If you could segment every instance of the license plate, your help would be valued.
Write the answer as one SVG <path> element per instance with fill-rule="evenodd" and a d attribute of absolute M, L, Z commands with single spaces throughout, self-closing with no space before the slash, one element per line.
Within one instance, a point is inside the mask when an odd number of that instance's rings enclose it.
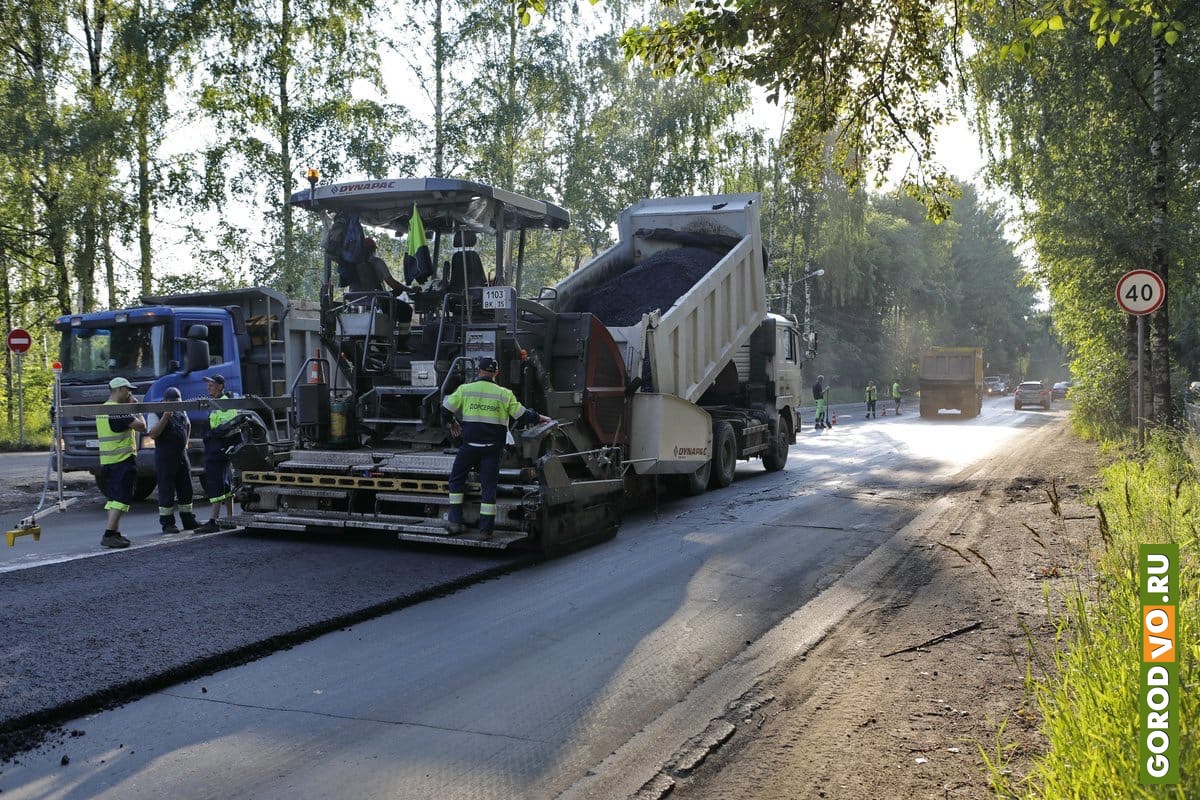
<path fill-rule="evenodd" d="M 495 288 L 484 288 L 482 297 L 484 309 L 506 309 L 509 307 L 508 296 L 508 289 L 497 287 Z"/>
<path fill-rule="evenodd" d="M 99 439 L 90 439 L 85 441 L 85 447 L 91 449 L 99 449 Z"/>

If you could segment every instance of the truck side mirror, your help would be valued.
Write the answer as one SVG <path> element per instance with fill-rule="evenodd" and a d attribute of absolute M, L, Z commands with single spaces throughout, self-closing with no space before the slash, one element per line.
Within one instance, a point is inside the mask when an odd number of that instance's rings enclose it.
<path fill-rule="evenodd" d="M 185 376 L 195 371 L 206 369 L 209 365 L 210 357 L 209 344 L 207 340 L 208 332 L 207 326 L 199 325 L 193 325 L 188 329 L 185 347 L 185 360 L 183 373 Z"/>

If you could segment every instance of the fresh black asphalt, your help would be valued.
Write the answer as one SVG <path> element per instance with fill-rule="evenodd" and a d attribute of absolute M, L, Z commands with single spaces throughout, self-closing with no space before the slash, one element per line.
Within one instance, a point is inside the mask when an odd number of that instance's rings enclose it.
<path fill-rule="evenodd" d="M 0 760 L 37 744 L 46 728 L 86 713 L 123 703 L 169 685 L 254 659 L 319 635 L 520 567 L 530 558 L 443 548 L 416 548 L 380 538 L 336 539 L 261 537 L 236 533 L 153 547 L 138 548 L 0 575 L 0 606 L 4 633 L 0 640 Z"/>

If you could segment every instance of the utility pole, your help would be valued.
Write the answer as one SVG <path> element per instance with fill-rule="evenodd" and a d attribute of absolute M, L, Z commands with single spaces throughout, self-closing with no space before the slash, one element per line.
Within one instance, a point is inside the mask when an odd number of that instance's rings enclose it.
<path fill-rule="evenodd" d="M 804 285 L 805 296 L 803 326 L 803 333 L 806 351 L 810 353 L 814 352 L 811 318 L 811 286 L 809 282 L 811 278 L 823 276 L 825 272 L 824 268 L 808 271 L 811 264 L 805 264 L 806 271 L 800 282 Z"/>

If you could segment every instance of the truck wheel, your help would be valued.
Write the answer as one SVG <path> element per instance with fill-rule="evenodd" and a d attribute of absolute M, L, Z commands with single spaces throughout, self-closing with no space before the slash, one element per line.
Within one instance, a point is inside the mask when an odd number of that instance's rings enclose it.
<path fill-rule="evenodd" d="M 703 494 L 708 488 L 710 480 L 711 466 L 711 462 L 707 462 L 694 472 L 685 476 L 680 476 L 679 481 L 680 491 L 686 496 L 693 497 Z"/>
<path fill-rule="evenodd" d="M 134 500 L 139 502 L 148 498 L 154 493 L 156 486 L 156 478 L 148 476 L 139 476 L 136 481 L 134 489 Z M 103 495 L 105 487 L 101 474 L 96 473 L 94 477 L 96 487 Z"/>
<path fill-rule="evenodd" d="M 763 454 L 762 459 L 764 467 L 768 472 L 781 471 L 786 465 L 788 457 L 789 446 L 794 440 L 787 418 L 780 417 L 778 423 L 778 432 L 773 436 L 769 447 Z"/>
<path fill-rule="evenodd" d="M 146 476 L 144 477 L 139 477 L 135 485 L 134 494 L 135 501 L 143 501 L 150 497 L 155 491 L 157 482 L 155 477 Z"/>
<path fill-rule="evenodd" d="M 718 420 L 714 425 L 713 434 L 714 452 L 710 477 L 710 488 L 723 488 L 729 486 L 733 481 L 736 468 L 738 450 L 737 446 L 736 435 L 731 424 L 723 420 Z"/>

